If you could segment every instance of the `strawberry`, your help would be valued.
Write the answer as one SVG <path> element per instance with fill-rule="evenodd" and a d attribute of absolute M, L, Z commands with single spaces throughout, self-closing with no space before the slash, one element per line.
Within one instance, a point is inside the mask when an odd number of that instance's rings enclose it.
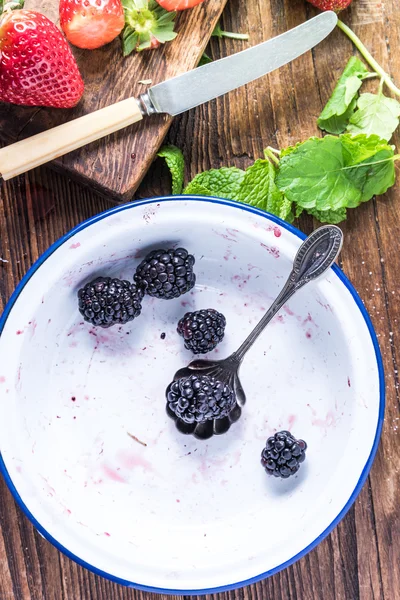
<path fill-rule="evenodd" d="M 162 7 L 168 11 L 178 11 L 186 9 L 191 8 L 203 2 L 205 0 L 157 0 L 158 4 Z"/>
<path fill-rule="evenodd" d="M 124 26 L 124 11 L 120 0 L 60 0 L 59 8 L 60 18 L 60 25 L 70 43 L 78 47 L 86 49 L 93 49 L 98 48 L 114 40 L 120 33 Z"/>
<path fill-rule="evenodd" d="M 176 13 L 167 11 L 163 8 L 154 0 L 122 0 L 125 17 L 125 27 L 122 34 L 122 45 L 124 57 L 128 55 L 134 50 L 139 51 L 156 48 L 161 44 L 175 39 L 177 34 L 174 31 L 174 20 Z"/>
<path fill-rule="evenodd" d="M 351 4 L 352 0 L 308 0 L 311 4 L 323 11 L 333 11 L 337 13 L 347 8 Z"/>
<path fill-rule="evenodd" d="M 77 65 L 67 42 L 54 24 L 41 13 L 24 9 L 12 10 L 18 2 L 5 3 L 2 14 L 0 5 L 0 101 L 32 106 L 49 106 L 61 108 L 69 108 L 75 106 L 82 96 L 84 87 Z"/>

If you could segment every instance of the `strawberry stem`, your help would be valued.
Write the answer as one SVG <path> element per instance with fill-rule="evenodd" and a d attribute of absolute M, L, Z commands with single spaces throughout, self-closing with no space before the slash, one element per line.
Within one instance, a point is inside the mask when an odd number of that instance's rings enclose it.
<path fill-rule="evenodd" d="M 384 82 L 388 87 L 395 95 L 400 96 L 400 90 L 393 82 L 390 77 L 383 69 L 367 49 L 363 43 L 353 31 L 338 18 L 337 26 L 346 34 L 356 47 L 367 62 L 375 72 Z"/>

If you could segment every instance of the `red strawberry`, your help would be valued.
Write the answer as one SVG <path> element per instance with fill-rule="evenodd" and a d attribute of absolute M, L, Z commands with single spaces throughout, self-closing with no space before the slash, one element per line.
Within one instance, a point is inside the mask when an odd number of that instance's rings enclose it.
<path fill-rule="evenodd" d="M 48 18 L 37 12 L 26 10 L 7 10 L 7 4 L 6 9 L 0 16 L 0 101 L 33 106 L 49 106 L 61 108 L 69 108 L 75 106 L 82 96 L 84 87 L 78 68 L 69 46 L 59 30 Z"/>
<path fill-rule="evenodd" d="M 102 46 L 114 40 L 120 33 L 124 26 L 124 12 L 121 0 L 60 0 L 59 9 L 61 27 L 70 43 L 81 48 L 90 49 L 94 49 Z"/>
<path fill-rule="evenodd" d="M 337 13 L 347 8 L 351 4 L 352 0 L 308 0 L 311 4 L 315 6 L 321 10 L 326 11 L 330 10 Z"/>
<path fill-rule="evenodd" d="M 162 7 L 168 11 L 178 11 L 186 9 L 191 8 L 203 2 L 205 0 L 157 0 L 158 4 Z"/>

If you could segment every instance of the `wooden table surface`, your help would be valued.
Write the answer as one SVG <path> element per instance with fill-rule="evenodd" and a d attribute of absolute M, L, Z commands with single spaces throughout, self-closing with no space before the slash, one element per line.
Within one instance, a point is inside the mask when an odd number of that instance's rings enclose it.
<path fill-rule="evenodd" d="M 208 600 L 400 600 L 400 405 L 398 383 L 400 305 L 398 301 L 400 258 L 400 189 L 397 185 L 388 194 L 352 211 L 343 227 L 346 239 L 341 259 L 343 268 L 358 290 L 371 316 L 380 341 L 386 374 L 387 408 L 381 444 L 370 475 L 354 505 L 336 529 L 314 550 L 291 567 L 264 581 L 241 590 L 207 596 Z M 315 50 L 262 80 L 181 116 L 174 121 L 167 140 L 183 148 L 187 163 L 187 178 L 206 168 L 233 164 L 242 168 L 261 155 L 264 146 L 282 147 L 317 134 L 316 119 L 353 49 L 341 32 L 337 31 Z M 4 306 L 15 286 L 30 266 L 49 245 L 81 221 L 110 207 L 111 203 L 48 169 L 42 168 L 0 187 L 0 256 L 5 262 L 0 262 L 0 303 Z M 65 557 L 39 535 L 17 507 L 5 483 L 0 480 L 0 600 L 160 600 L 164 597 L 123 588 L 88 572 Z M 354 0 L 353 7 L 342 16 L 357 32 L 381 62 L 400 83 L 400 17 L 397 0 Z M 303 0 L 229 0 L 223 19 L 224 29 L 250 32 L 252 45 L 284 31 L 311 17 L 315 10 Z M 169 175 L 161 161 L 156 161 L 142 184 L 137 197 L 165 194 L 170 190 Z M 217 58 L 243 48 L 243 42 L 213 40 L 210 52 Z M 304 218 L 298 225 L 307 233 L 317 224 Z"/>

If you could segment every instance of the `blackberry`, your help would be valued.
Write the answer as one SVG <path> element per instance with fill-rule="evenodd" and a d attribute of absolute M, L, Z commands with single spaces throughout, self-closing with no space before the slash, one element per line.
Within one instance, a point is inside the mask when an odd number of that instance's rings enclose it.
<path fill-rule="evenodd" d="M 206 375 L 192 375 L 170 383 L 166 391 L 167 403 L 167 409 L 184 422 L 190 424 L 195 422 L 200 423 L 213 419 L 220 419 L 228 415 L 235 405 L 235 395 L 230 386 L 224 383 Z"/>
<path fill-rule="evenodd" d="M 148 295 L 163 299 L 169 299 L 176 298 L 192 289 L 195 285 L 196 277 L 193 271 L 193 266 L 195 262 L 195 258 L 182 248 L 165 250 L 163 249 L 156 250 L 148 254 L 144 260 L 139 265 L 134 276 L 136 283 L 142 287 Z"/>
<path fill-rule="evenodd" d="M 78 291 L 78 307 L 85 320 L 96 326 L 100 326 L 106 328 L 116 324 L 124 324 L 140 315 L 142 306 L 141 301 L 143 297 L 143 291 L 135 284 L 125 280 L 113 279 L 109 277 L 99 277 L 88 283 Z"/>
<path fill-rule="evenodd" d="M 305 460 L 306 456 L 305 452 L 307 448 L 306 442 L 302 440 L 296 440 L 292 434 L 288 431 L 281 431 L 267 439 L 266 445 L 261 454 L 261 462 L 267 473 L 276 477 L 287 478 L 294 474 L 299 470 L 301 463 Z"/>
<path fill-rule="evenodd" d="M 184 339 L 185 348 L 192 351 L 196 354 L 203 354 L 213 350 L 224 337 L 226 322 L 225 316 L 213 309 L 207 309 L 187 313 L 178 321 L 177 331 Z"/>

